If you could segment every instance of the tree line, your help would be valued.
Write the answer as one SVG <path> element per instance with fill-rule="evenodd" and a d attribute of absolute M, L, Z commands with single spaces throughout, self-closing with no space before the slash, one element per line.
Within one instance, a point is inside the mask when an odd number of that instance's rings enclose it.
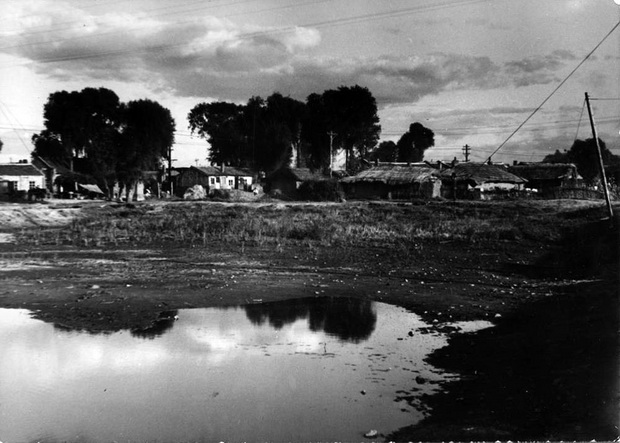
<path fill-rule="evenodd" d="M 114 184 L 119 184 L 126 189 L 130 189 L 137 179 L 141 177 L 142 171 L 157 170 L 161 167 L 161 160 L 169 157 L 171 148 L 174 142 L 175 122 L 169 110 L 154 101 L 143 99 L 122 103 L 114 92 L 105 88 L 86 88 L 80 91 L 62 91 L 51 93 L 44 107 L 43 117 L 45 129 L 31 138 L 34 145 L 33 155 L 47 159 L 93 177 L 106 193 L 111 196 Z M 78 163 L 80 168 L 73 168 Z"/>

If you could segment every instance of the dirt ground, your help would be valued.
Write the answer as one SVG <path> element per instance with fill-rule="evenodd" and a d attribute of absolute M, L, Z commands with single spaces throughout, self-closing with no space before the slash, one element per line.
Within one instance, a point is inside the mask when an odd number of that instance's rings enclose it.
<path fill-rule="evenodd" d="M 102 331 L 150 328 L 162 310 L 244 304 L 323 295 L 359 297 L 407 307 L 438 328 L 450 321 L 487 319 L 497 326 L 478 333 L 451 337 L 449 346 L 431 355 L 432 364 L 462 374 L 461 380 L 445 386 L 444 393 L 425 399 L 433 413 L 421 423 L 401 430 L 388 438 L 395 440 L 613 440 L 620 435 L 619 345 L 618 224 L 603 220 L 586 222 L 559 246 L 552 248 L 532 242 L 473 243 L 422 241 L 424 263 L 404 263 L 391 251 L 376 247 L 352 248 L 233 247 L 217 243 L 206 248 L 114 248 L 38 247 L 16 244 L 14 234 L 25 229 L 66 225 L 89 206 L 106 204 L 102 202 L 54 202 L 32 205 L 0 204 L 0 307 L 30 309 L 40 318 L 63 328 Z"/>

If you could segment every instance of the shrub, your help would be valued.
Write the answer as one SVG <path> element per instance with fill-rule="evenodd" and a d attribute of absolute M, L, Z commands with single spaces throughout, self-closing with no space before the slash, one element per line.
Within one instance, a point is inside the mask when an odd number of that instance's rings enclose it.
<path fill-rule="evenodd" d="M 300 199 L 306 201 L 328 201 L 339 202 L 344 200 L 344 194 L 338 182 L 336 181 L 320 180 L 322 181 L 305 181 L 298 189 Z"/>

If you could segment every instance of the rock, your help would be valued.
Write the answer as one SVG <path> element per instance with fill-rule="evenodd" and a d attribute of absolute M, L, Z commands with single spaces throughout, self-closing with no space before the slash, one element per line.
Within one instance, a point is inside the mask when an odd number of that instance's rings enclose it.
<path fill-rule="evenodd" d="M 186 190 L 183 196 L 184 200 L 197 200 L 206 199 L 207 195 L 205 190 L 203 186 L 198 184 L 197 184 Z"/>
<path fill-rule="evenodd" d="M 363 437 L 368 438 L 374 438 L 378 436 L 378 431 L 373 429 L 363 435 L 365 436 Z"/>

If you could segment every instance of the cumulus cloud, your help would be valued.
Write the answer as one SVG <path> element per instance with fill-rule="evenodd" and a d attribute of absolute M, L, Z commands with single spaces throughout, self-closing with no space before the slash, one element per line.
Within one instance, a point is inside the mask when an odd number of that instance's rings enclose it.
<path fill-rule="evenodd" d="M 315 49 L 321 46 L 321 34 L 317 29 L 302 27 L 277 28 L 241 25 L 226 19 L 204 16 L 171 22 L 127 13 L 92 14 L 62 2 L 55 3 L 52 9 L 47 2 L 38 1 L 12 4 L 11 18 L 2 32 L 3 40 L 0 51 L 29 60 L 38 72 L 57 79 L 90 79 L 135 82 L 182 96 L 218 97 L 223 100 L 244 101 L 254 95 L 268 95 L 275 91 L 301 99 L 312 93 L 344 85 L 358 84 L 369 88 L 382 106 L 392 103 L 412 103 L 424 97 L 458 89 L 483 90 L 544 84 L 557 80 L 556 72 L 576 57 L 569 51 L 555 51 L 547 55 L 512 61 L 502 65 L 488 57 L 446 53 L 437 53 L 410 57 L 391 55 L 376 57 L 343 57 L 317 56 Z"/>

